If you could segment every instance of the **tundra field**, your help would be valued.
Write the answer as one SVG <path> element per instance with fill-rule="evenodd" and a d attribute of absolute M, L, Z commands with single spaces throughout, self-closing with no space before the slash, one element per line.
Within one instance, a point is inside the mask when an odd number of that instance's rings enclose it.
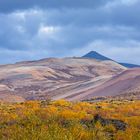
<path fill-rule="evenodd" d="M 126 100 L 120 101 L 122 100 L 108 100 L 97 102 L 70 102 L 63 100 L 56 101 L 29 101 L 21 103 L 8 103 L 0 102 L 0 140 L 60 140 L 140 140 L 140 101 Z"/>

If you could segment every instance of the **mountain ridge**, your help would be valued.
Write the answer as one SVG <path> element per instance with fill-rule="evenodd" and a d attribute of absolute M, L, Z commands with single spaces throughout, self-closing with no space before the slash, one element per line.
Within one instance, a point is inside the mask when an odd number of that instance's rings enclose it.
<path fill-rule="evenodd" d="M 110 59 L 106 57 L 96 57 L 101 54 L 95 52 L 91 52 L 90 55 L 94 53 L 96 58 L 79 57 L 57 58 L 47 58 L 39 60 L 33 61 L 28 61 L 20 62 L 13 64 L 0 66 L 0 100 L 12 102 L 16 101 L 21 102 L 28 100 L 45 100 L 50 99 L 54 100 L 65 99 L 72 101 L 77 101 L 90 98 L 97 96 L 107 96 L 105 97 L 123 94 L 128 93 L 129 88 L 132 92 L 135 91 L 140 92 L 140 78 L 139 74 L 140 70 L 139 68 L 135 69 L 129 69 Z M 116 77 L 119 77 L 116 83 Z M 111 86 L 113 82 L 114 86 Z M 139 93 L 136 95 L 139 96 Z"/>
<path fill-rule="evenodd" d="M 63 98 L 67 98 L 69 96 L 83 92 L 94 87 L 98 86 L 102 84 L 114 76 L 126 70 L 126 68 L 113 61 L 99 61 L 94 59 L 76 58 L 52 58 L 48 59 L 44 59 L 37 61 L 26 62 L 22 62 L 10 65 L 2 66 L 1 65 L 0 74 L 0 89 L 1 93 L 5 93 L 5 96 L 4 94 L 0 94 L 0 99 L 4 99 L 6 96 L 10 97 L 10 95 L 16 95 L 12 97 L 14 102 L 14 98 L 15 96 L 15 101 L 18 97 L 18 99 L 27 100 L 45 100 L 49 98 L 56 100 Z"/>
<path fill-rule="evenodd" d="M 82 58 L 96 59 L 102 61 L 109 60 L 114 61 L 120 64 L 121 65 L 126 66 L 124 67 L 131 68 L 140 67 L 140 65 L 133 64 L 127 63 L 118 62 L 103 55 L 95 51 L 90 51 L 90 52 L 82 56 Z"/>

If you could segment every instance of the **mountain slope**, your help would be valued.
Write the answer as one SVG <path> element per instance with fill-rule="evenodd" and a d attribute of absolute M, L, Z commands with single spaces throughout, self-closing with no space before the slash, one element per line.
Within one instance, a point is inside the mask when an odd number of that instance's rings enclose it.
<path fill-rule="evenodd" d="M 86 54 L 87 55 L 82 56 L 83 58 L 96 59 L 102 61 L 108 60 L 115 61 L 107 57 L 102 55 L 99 53 L 95 51 L 92 51 Z M 140 65 L 131 64 L 127 63 L 123 63 L 115 62 L 118 63 L 123 66 L 129 68 L 133 68 L 140 67 Z"/>
<path fill-rule="evenodd" d="M 96 87 L 102 84 L 114 76 L 126 70 L 126 68 L 112 61 L 99 61 L 94 59 L 76 58 L 65 58 L 61 59 L 52 58 L 48 59 L 44 59 L 37 61 L 25 62 L 17 63 L 13 65 L 10 65 L 0 66 L 0 97 L 4 94 L 10 97 L 10 95 L 13 97 L 23 100 L 44 100 L 49 98 L 57 100 L 58 99 L 64 98 L 68 98 L 70 96 L 75 95 L 88 90 Z M 4 100 L 4 95 L 2 99 Z"/>
<path fill-rule="evenodd" d="M 97 87 L 86 91 L 84 92 L 84 96 L 79 97 L 79 99 L 90 99 L 94 97 L 99 97 L 104 96 L 106 97 L 113 96 L 111 97 L 116 96 L 125 95 L 129 94 L 129 95 L 129 96 L 134 93 L 139 93 L 139 94 L 136 95 L 139 96 L 140 96 L 140 72 L 140 68 L 134 68 L 136 69 L 131 69 L 127 70 L 116 76 L 111 79 L 105 83 L 100 86 Z M 78 99 L 78 95 L 76 98 Z M 83 95 L 82 92 L 81 95 Z M 132 93 L 130 94 L 128 93 Z"/>

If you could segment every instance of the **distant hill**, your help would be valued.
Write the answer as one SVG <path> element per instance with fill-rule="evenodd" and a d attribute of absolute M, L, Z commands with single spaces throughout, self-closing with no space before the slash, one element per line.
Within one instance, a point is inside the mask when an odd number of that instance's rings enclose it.
<path fill-rule="evenodd" d="M 133 64 L 125 63 L 118 63 L 128 68 L 133 68 L 140 67 L 140 65 Z"/>
<path fill-rule="evenodd" d="M 99 60 L 103 60 L 101 61 L 106 60 L 111 60 L 111 59 L 102 55 L 95 51 L 92 51 L 88 53 L 85 55 L 81 57 L 86 58 L 93 58 Z"/>
<path fill-rule="evenodd" d="M 115 61 L 103 55 L 102 55 L 99 53 L 95 51 L 91 51 L 85 55 L 86 55 L 82 56 L 82 58 L 90 58 L 90 59 L 96 59 L 96 60 L 105 61 L 105 60 L 110 60 Z M 129 63 L 120 63 L 120 62 L 117 62 L 117 63 L 119 63 L 120 65 L 127 67 L 127 68 L 136 68 L 136 67 L 140 67 L 140 65 L 136 65 L 136 64 L 129 64 Z M 116 61 L 115 62 L 116 62 Z"/>

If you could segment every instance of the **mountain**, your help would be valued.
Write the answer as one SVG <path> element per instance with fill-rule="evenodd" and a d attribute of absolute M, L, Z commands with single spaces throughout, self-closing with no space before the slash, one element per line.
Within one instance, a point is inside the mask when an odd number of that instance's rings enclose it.
<path fill-rule="evenodd" d="M 102 55 L 99 53 L 95 51 L 92 51 L 86 54 L 87 55 L 82 56 L 82 58 L 86 58 L 100 60 L 101 61 L 110 60 L 115 61 L 107 57 Z M 140 65 L 131 64 L 127 63 L 122 63 L 116 62 L 123 66 L 129 68 L 133 68 L 140 67 Z"/>
<path fill-rule="evenodd" d="M 136 68 L 128 69 L 121 64 L 118 63 L 96 52 L 93 51 L 82 57 L 78 58 L 75 57 L 71 58 L 48 58 L 35 61 L 31 61 L 21 62 L 15 64 L 7 65 L 0 65 L 0 101 L 17 102 L 22 102 L 28 100 L 42 100 L 53 99 L 51 100 L 66 99 L 71 101 L 84 100 L 91 99 L 91 98 L 104 96 L 105 97 L 128 97 L 135 96 L 136 98 L 140 98 L 140 68 Z M 128 65 L 132 67 L 132 64 L 126 64 Z"/>
<path fill-rule="evenodd" d="M 99 60 L 103 60 L 101 61 L 106 60 L 111 60 L 111 59 L 102 55 L 95 51 L 92 51 L 88 53 L 85 55 L 81 57 L 86 58 L 91 58 Z"/>
<path fill-rule="evenodd" d="M 140 65 L 133 64 L 125 63 L 118 63 L 128 68 L 133 68 L 140 67 Z"/>
<path fill-rule="evenodd" d="M 6 65 L 0 66 L 0 100 L 14 102 L 18 100 L 18 102 L 26 100 L 45 100 L 49 98 L 55 100 L 63 98 L 70 100 L 74 100 L 82 93 L 84 94 L 85 91 L 90 90 L 96 87 L 101 85 L 113 77 L 117 75 L 126 70 L 126 68 L 119 64 L 113 61 L 109 60 L 103 61 L 99 61 L 94 59 L 78 58 L 64 58 L 60 59 L 56 58 L 47 58 L 49 59 L 44 59 L 36 61 L 32 61 L 22 62 L 11 65 Z"/>
<path fill-rule="evenodd" d="M 119 96 L 125 98 L 129 98 L 138 97 L 136 98 L 140 99 L 140 68 L 136 68 L 134 69 L 130 69 L 123 72 L 112 78 L 111 79 L 100 86 L 97 87 L 93 89 L 88 90 L 84 92 L 84 96 L 79 97 L 79 99 L 90 99 L 94 97 L 117 97 Z M 76 97 L 77 99 L 78 101 L 78 97 Z M 81 95 L 83 95 L 82 92 Z"/>

